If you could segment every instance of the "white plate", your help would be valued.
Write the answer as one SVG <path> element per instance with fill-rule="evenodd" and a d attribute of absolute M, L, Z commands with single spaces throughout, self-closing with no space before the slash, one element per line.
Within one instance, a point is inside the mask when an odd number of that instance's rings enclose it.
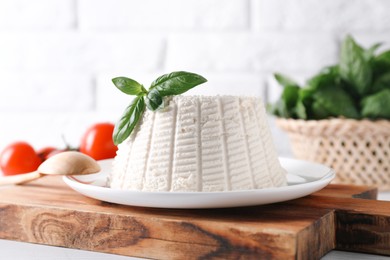
<path fill-rule="evenodd" d="M 281 165 L 287 172 L 288 186 L 253 190 L 222 192 L 148 192 L 113 189 L 106 187 L 106 182 L 108 174 L 111 168 L 112 159 L 108 160 L 99 161 L 102 169 L 99 173 L 91 175 L 77 176 L 64 176 L 63 178 L 66 184 L 76 191 L 86 196 L 103 201 L 124 205 L 163 208 L 220 208 L 262 205 L 290 200 L 302 197 L 308 195 L 321 189 L 328 185 L 335 175 L 334 171 L 330 168 L 320 164 L 304 161 L 284 158 L 280 158 Z"/>

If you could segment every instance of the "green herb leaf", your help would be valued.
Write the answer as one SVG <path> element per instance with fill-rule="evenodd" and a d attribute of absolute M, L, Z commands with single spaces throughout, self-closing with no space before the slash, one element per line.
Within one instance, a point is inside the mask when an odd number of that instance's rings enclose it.
<path fill-rule="evenodd" d="M 376 53 L 381 44 L 375 44 L 366 49 L 357 44 L 351 36 L 347 36 L 342 44 L 339 63 L 333 66 L 326 67 L 307 81 L 303 88 L 299 88 L 297 98 L 294 87 L 298 87 L 298 84 L 286 76 L 279 74 L 274 74 L 276 80 L 285 88 L 278 101 L 271 106 L 270 112 L 277 116 L 290 118 L 313 119 L 323 119 L 331 117 L 362 118 L 360 117 L 377 118 L 385 118 L 390 119 L 390 50 L 386 50 L 378 55 Z"/>
<path fill-rule="evenodd" d="M 316 75 L 309 79 L 306 83 L 306 87 L 312 90 L 316 90 L 323 87 L 334 86 L 340 84 L 340 80 L 339 69 L 337 65 L 333 66 L 327 67 L 322 70 Z"/>
<path fill-rule="evenodd" d="M 377 78 L 371 88 L 371 93 L 375 93 L 385 89 L 390 89 L 390 71 L 386 73 Z"/>
<path fill-rule="evenodd" d="M 271 107 L 271 112 L 276 115 L 284 118 L 295 117 L 295 108 L 294 108 L 298 99 L 298 95 L 299 87 L 297 86 L 286 86 L 283 90 L 281 98 L 273 105 Z"/>
<path fill-rule="evenodd" d="M 129 78 L 123 77 L 117 77 L 112 80 L 115 86 L 124 93 L 131 95 L 137 95 L 137 96 L 128 107 L 127 107 L 118 123 L 115 126 L 113 137 L 114 143 L 118 145 L 130 136 L 144 112 L 146 106 L 153 111 L 163 108 L 165 104 L 163 97 L 168 96 L 181 94 L 194 87 L 207 81 L 206 79 L 199 75 L 192 73 L 181 71 L 163 75 L 155 80 L 148 91 L 138 82 Z"/>
<path fill-rule="evenodd" d="M 299 95 L 299 99 L 306 104 L 309 100 L 311 100 L 313 95 L 315 92 L 315 91 L 309 88 L 300 88 Z"/>
<path fill-rule="evenodd" d="M 295 110 L 297 117 L 301 119 L 307 119 L 307 113 L 306 108 L 305 106 L 301 100 L 298 100 Z"/>
<path fill-rule="evenodd" d="M 294 108 L 296 104 L 298 99 L 299 87 L 297 86 L 288 86 L 284 88 L 282 95 L 282 99 L 286 105 L 287 110 L 288 109 L 292 109 Z"/>
<path fill-rule="evenodd" d="M 358 94 L 362 96 L 367 93 L 369 88 L 372 81 L 372 73 L 370 61 L 366 58 L 365 50 L 355 42 L 351 36 L 347 36 L 342 45 L 341 52 L 339 68 L 340 68 L 340 74 L 343 79 L 352 85 Z"/>
<path fill-rule="evenodd" d="M 382 76 L 382 75 L 390 72 L 390 50 L 389 50 L 382 53 L 376 57 L 372 60 L 372 66 L 373 72 L 374 82 L 378 80 L 378 78 Z M 373 92 L 375 92 L 371 90 L 371 94 Z"/>
<path fill-rule="evenodd" d="M 308 119 L 310 116 L 310 109 L 312 105 L 313 101 L 313 95 L 314 91 L 312 89 L 304 88 L 300 88 L 299 91 L 298 95 L 298 99 L 295 110 L 296 112 L 297 117 L 301 119 Z"/>
<path fill-rule="evenodd" d="M 142 115 L 145 109 L 145 104 L 143 96 L 137 96 L 132 102 L 126 109 L 123 114 L 119 121 L 115 126 L 113 137 L 113 142 L 114 140 L 115 145 L 117 145 L 121 143 L 128 137 L 129 137 Z"/>
<path fill-rule="evenodd" d="M 299 86 L 296 82 L 287 76 L 283 75 L 279 73 L 275 73 L 274 76 L 274 77 L 279 84 L 284 87 L 291 86 Z"/>
<path fill-rule="evenodd" d="M 292 117 L 296 117 L 295 108 L 294 108 L 297 102 L 298 98 L 298 93 L 300 88 L 296 82 L 287 76 L 283 75 L 279 73 L 274 73 L 274 77 L 279 84 L 284 87 L 282 94 L 280 99 L 271 106 L 271 113 L 281 117 L 287 118 Z"/>
<path fill-rule="evenodd" d="M 316 91 L 313 96 L 315 100 L 317 113 L 319 113 L 318 109 L 322 107 L 329 115 L 337 117 L 338 116 L 343 116 L 349 118 L 359 118 L 359 114 L 355 104 L 354 105 L 354 100 L 347 92 L 340 88 L 326 87 L 328 88 L 322 88 Z"/>
<path fill-rule="evenodd" d="M 150 90 L 147 96 L 146 95 L 146 100 L 145 100 L 147 108 L 152 111 L 158 110 L 163 108 L 164 104 L 163 98 L 158 90 L 156 88 L 151 90 Z"/>
<path fill-rule="evenodd" d="M 112 81 L 117 88 L 123 92 L 129 95 L 137 95 L 146 94 L 147 92 L 146 90 L 141 84 L 134 80 L 126 77 L 118 77 L 113 79 L 112 80 Z"/>
<path fill-rule="evenodd" d="M 382 43 L 377 43 L 373 45 L 365 51 L 365 59 L 368 60 L 372 59 L 375 55 L 376 50 L 381 46 L 382 46 Z"/>
<path fill-rule="evenodd" d="M 375 85 L 375 81 L 379 79 L 378 78 L 387 73 L 390 72 L 390 62 L 387 62 L 383 60 L 375 58 L 372 63 L 373 73 L 373 81 Z M 372 90 L 371 91 L 372 93 Z"/>
<path fill-rule="evenodd" d="M 364 117 L 375 118 L 379 118 L 390 119 L 390 89 L 385 89 L 375 94 L 371 95 L 367 97 L 362 100 L 362 114 Z"/>
<path fill-rule="evenodd" d="M 319 120 L 328 118 L 333 116 L 332 113 L 331 113 L 325 108 L 323 103 L 318 101 L 319 100 L 315 100 L 312 105 L 311 108 L 312 118 L 315 119 Z"/>
<path fill-rule="evenodd" d="M 154 81 L 148 91 L 152 91 L 153 89 L 157 89 L 159 93 L 159 96 L 163 97 L 173 95 L 178 95 L 183 93 L 200 84 L 207 82 L 205 78 L 197 74 L 183 71 L 171 72 L 173 73 L 163 75 Z"/>
<path fill-rule="evenodd" d="M 384 61 L 388 63 L 390 63 L 390 50 L 386 50 L 388 51 L 383 52 L 377 56 L 377 59 L 380 60 Z"/>

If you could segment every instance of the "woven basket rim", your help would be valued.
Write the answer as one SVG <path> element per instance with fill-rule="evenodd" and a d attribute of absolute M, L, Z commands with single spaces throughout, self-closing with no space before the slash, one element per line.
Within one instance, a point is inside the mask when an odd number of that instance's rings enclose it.
<path fill-rule="evenodd" d="M 276 118 L 276 125 L 285 131 L 289 133 L 302 134 L 313 136 L 324 136 L 347 135 L 381 135 L 390 136 L 390 120 L 383 119 L 377 120 L 362 119 L 360 120 L 345 118 L 336 118 L 316 120 L 309 120 L 285 118 Z"/>

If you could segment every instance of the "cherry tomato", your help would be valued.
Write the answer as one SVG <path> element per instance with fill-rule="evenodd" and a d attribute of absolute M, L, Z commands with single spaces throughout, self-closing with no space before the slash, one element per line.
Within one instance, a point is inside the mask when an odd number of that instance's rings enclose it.
<path fill-rule="evenodd" d="M 80 152 L 81 152 L 90 156 L 96 160 L 106 159 L 115 157 L 117 149 L 117 146 L 113 142 L 112 138 L 114 129 L 114 125 L 111 123 L 98 123 L 93 125 L 89 128 L 87 130 L 82 137 L 80 145 Z"/>
<path fill-rule="evenodd" d="M 56 149 L 52 151 L 47 155 L 47 158 L 50 158 L 52 156 L 65 151 L 71 151 L 68 149 L 63 149 L 65 150 L 58 149 Z"/>
<path fill-rule="evenodd" d="M 42 161 L 35 151 L 33 147 L 29 144 L 25 142 L 16 142 L 9 145 L 4 149 L 0 155 L 0 167 L 4 175 L 12 175 L 30 172 L 35 171 L 42 162 Z"/>
<path fill-rule="evenodd" d="M 54 147 L 49 146 L 47 147 L 42 148 L 37 151 L 38 156 L 40 157 L 42 161 L 44 161 L 51 156 L 53 152 L 57 151 L 58 149 Z"/>

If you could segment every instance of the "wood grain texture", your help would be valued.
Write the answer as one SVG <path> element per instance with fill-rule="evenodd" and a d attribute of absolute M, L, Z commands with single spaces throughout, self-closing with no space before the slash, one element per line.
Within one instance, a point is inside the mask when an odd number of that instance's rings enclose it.
<path fill-rule="evenodd" d="M 335 248 L 363 252 L 390 254 L 389 233 L 390 203 L 372 200 L 376 198 L 376 189 L 356 186 L 332 185 L 310 196 L 288 202 L 262 206 L 225 209 L 182 210 L 133 207 L 111 204 L 84 197 L 67 187 L 60 178 L 52 176 L 44 178 L 23 186 L 11 186 L 1 189 L 0 204 L 0 238 L 21 241 L 132 256 L 159 259 L 318 259 L 329 251 Z"/>

